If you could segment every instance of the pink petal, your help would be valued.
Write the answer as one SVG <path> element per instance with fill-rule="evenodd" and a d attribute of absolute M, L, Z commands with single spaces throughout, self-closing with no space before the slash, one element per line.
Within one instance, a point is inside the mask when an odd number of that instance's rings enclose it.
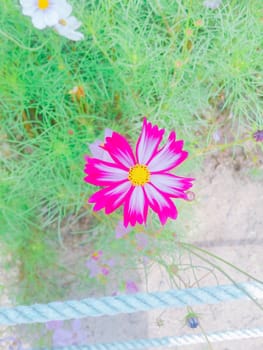
<path fill-rule="evenodd" d="M 191 181 L 195 180 L 191 178 L 186 178 L 173 175 L 174 174 L 160 173 L 153 173 L 155 174 L 151 174 L 150 182 L 160 191 L 172 197 L 182 198 L 187 199 L 187 194 L 183 192 L 185 191 L 192 187 Z"/>
<path fill-rule="evenodd" d="M 98 140 L 89 145 L 90 151 L 93 157 L 96 158 L 109 162 L 112 162 L 112 159 L 107 151 L 102 147 L 100 147 L 104 144 L 105 140 L 106 137 L 110 137 L 112 135 L 113 131 L 110 129 L 106 128 L 104 134 L 104 141 Z"/>
<path fill-rule="evenodd" d="M 147 164 L 152 157 L 153 155 L 156 151 L 162 139 L 165 130 L 161 129 L 159 130 L 157 125 L 154 126 L 144 118 L 142 130 L 136 146 L 136 156 L 139 164 Z"/>
<path fill-rule="evenodd" d="M 127 170 L 135 164 L 135 158 L 131 147 L 125 138 L 121 135 L 115 132 L 114 131 L 111 137 L 106 137 L 106 142 L 104 146 L 104 149 L 109 152 L 109 153 L 113 160 L 123 168 Z"/>
<path fill-rule="evenodd" d="M 147 216 L 148 210 L 148 206 L 144 190 L 142 186 L 133 186 L 130 191 L 127 195 L 127 200 L 125 201 L 124 208 L 124 225 L 126 228 L 130 222 L 131 226 L 135 226 L 136 222 L 140 224 L 146 223 Z"/>
<path fill-rule="evenodd" d="M 132 281 L 126 281 L 125 286 L 126 292 L 131 294 L 133 293 L 137 293 L 139 290 L 136 284 Z"/>
<path fill-rule="evenodd" d="M 122 205 L 131 187 L 131 183 L 128 181 L 127 181 L 120 183 L 116 183 L 116 185 L 105 188 L 95 193 L 90 197 L 89 202 L 90 203 L 96 203 L 94 207 L 94 211 L 97 211 L 103 209 L 101 208 L 105 208 L 105 214 L 109 214 L 115 210 Z"/>
<path fill-rule="evenodd" d="M 127 170 L 122 169 L 117 165 L 113 163 L 106 162 L 102 160 L 94 158 L 87 157 L 86 158 L 87 162 L 85 166 L 84 172 L 89 175 L 84 178 L 84 181 L 94 185 L 101 186 L 113 185 L 117 182 L 128 180 L 128 174 Z"/>
<path fill-rule="evenodd" d="M 110 270 L 108 266 L 105 265 L 101 267 L 101 273 L 105 276 L 107 276 L 109 274 Z"/>
<path fill-rule="evenodd" d="M 144 187 L 148 201 L 149 204 L 153 211 L 157 213 L 162 224 L 163 225 L 165 224 L 168 218 L 169 217 L 173 219 L 177 219 L 177 210 L 174 204 L 168 196 L 158 191 L 151 183 L 147 183 Z"/>
<path fill-rule="evenodd" d="M 153 157 L 148 165 L 150 172 L 164 172 L 169 170 L 177 166 L 181 163 L 187 158 L 188 154 L 188 152 L 182 150 L 183 144 L 184 143 L 182 140 L 178 141 L 175 141 L 175 132 L 171 132 L 169 136 L 169 138 L 167 144 L 156 153 Z"/>
<path fill-rule="evenodd" d="M 101 140 L 97 140 L 91 144 L 89 144 L 89 148 L 93 158 L 95 158 L 103 160 L 109 162 L 113 161 L 112 160 L 107 151 L 105 151 L 103 147 L 100 146 L 103 144 Z"/>
<path fill-rule="evenodd" d="M 87 259 L 85 266 L 86 264 L 86 266 L 89 270 L 90 274 L 90 278 L 96 277 L 100 272 L 100 266 L 99 266 L 97 261 L 90 259 L 88 261 Z"/>
<path fill-rule="evenodd" d="M 98 251 L 94 251 L 91 257 L 93 260 L 97 261 L 102 257 L 103 253 L 104 252 L 100 250 Z"/>

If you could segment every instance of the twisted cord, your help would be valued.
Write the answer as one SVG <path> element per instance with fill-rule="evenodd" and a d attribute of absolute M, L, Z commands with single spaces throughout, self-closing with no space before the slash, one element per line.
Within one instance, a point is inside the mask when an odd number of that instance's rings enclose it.
<path fill-rule="evenodd" d="M 140 339 L 128 341 L 109 343 L 105 343 L 90 345 L 76 345 L 70 346 L 56 347 L 51 349 L 45 348 L 40 349 L 43 350 L 121 350 L 144 349 L 163 346 L 167 347 L 180 346 L 191 345 L 196 344 L 207 343 L 207 338 L 211 343 L 214 342 L 236 340 L 254 338 L 263 336 L 263 328 L 257 328 L 253 329 L 244 329 L 229 331 L 225 331 L 206 334 L 206 338 L 203 334 L 188 335 L 180 336 L 146 339 Z M 30 349 L 33 350 L 38 350 L 36 349 Z"/>
<path fill-rule="evenodd" d="M 46 304 L 35 304 L 27 306 L 19 306 L 11 308 L 0 308 L 0 325 L 12 325 L 36 323 L 44 323 L 53 320 L 62 320 L 79 319 L 87 317 L 96 317 L 106 315 L 114 315 L 122 313 L 130 313 L 155 309 L 171 307 L 180 307 L 191 306 L 199 304 L 211 304 L 238 299 L 248 298 L 248 295 L 254 299 L 263 298 L 263 283 L 253 282 L 248 282 L 235 285 L 222 285 L 210 287 L 196 288 L 192 288 L 180 290 L 170 290 L 162 292 L 146 293 L 139 293 L 128 295 L 122 295 L 110 297 L 94 298 L 90 298 L 79 300 L 73 300 L 53 302 Z"/>

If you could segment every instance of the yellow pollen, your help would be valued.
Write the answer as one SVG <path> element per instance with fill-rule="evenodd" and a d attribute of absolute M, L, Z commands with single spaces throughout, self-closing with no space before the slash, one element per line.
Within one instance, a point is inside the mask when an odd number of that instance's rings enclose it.
<path fill-rule="evenodd" d="M 64 26 L 68 25 L 67 24 L 66 20 L 62 19 L 59 20 L 59 24 L 60 24 Z"/>
<path fill-rule="evenodd" d="M 43 10 L 46 10 L 44 9 L 48 8 L 49 4 L 49 0 L 38 0 L 38 7 Z"/>
<path fill-rule="evenodd" d="M 135 186 L 142 186 L 148 182 L 149 182 L 150 177 L 150 173 L 146 165 L 136 164 L 136 165 L 130 168 L 128 178 L 134 187 Z"/>

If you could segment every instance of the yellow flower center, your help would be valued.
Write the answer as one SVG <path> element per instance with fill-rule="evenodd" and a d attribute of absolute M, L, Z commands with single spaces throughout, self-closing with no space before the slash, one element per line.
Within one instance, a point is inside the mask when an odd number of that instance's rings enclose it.
<path fill-rule="evenodd" d="M 148 182 L 149 182 L 150 177 L 150 173 L 146 165 L 136 164 L 136 165 L 130 168 L 128 178 L 132 184 L 132 185 L 137 186 L 142 186 Z"/>
<path fill-rule="evenodd" d="M 47 8 L 48 8 L 49 4 L 49 0 L 38 0 L 38 7 L 43 10 Z"/>

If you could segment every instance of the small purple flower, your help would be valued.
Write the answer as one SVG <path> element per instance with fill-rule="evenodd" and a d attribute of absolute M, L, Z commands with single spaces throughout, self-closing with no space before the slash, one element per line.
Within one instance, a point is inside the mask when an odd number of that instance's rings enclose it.
<path fill-rule="evenodd" d="M 256 142 L 263 142 L 263 130 L 259 130 L 257 131 L 253 134 L 253 136 Z"/>
<path fill-rule="evenodd" d="M 95 260 L 91 258 L 86 262 L 86 266 L 89 270 L 91 279 L 93 277 L 95 277 L 100 274 L 101 269 L 99 265 L 98 261 Z"/>
<path fill-rule="evenodd" d="M 125 289 L 127 293 L 131 294 L 133 293 L 137 293 L 139 290 L 136 284 L 134 283 L 136 282 L 130 281 L 126 281 L 125 285 Z"/>
<path fill-rule="evenodd" d="M 217 9 L 220 5 L 222 1 L 223 0 L 207 0 L 205 1 L 204 1 L 203 5 L 208 8 L 213 9 Z"/>
<path fill-rule="evenodd" d="M 126 227 L 124 226 L 122 221 L 119 221 L 116 227 L 115 232 L 115 237 L 118 239 L 123 237 L 128 234 L 131 230 L 131 227 L 130 226 Z"/>
<path fill-rule="evenodd" d="M 102 275 L 107 276 L 110 272 L 110 268 L 114 266 L 116 264 L 115 263 L 114 259 L 111 259 L 107 260 L 102 257 L 103 253 L 102 251 L 98 251 L 93 253 L 90 259 L 87 260 L 85 265 L 89 270 L 91 279 L 92 277 L 96 277 Z"/>

